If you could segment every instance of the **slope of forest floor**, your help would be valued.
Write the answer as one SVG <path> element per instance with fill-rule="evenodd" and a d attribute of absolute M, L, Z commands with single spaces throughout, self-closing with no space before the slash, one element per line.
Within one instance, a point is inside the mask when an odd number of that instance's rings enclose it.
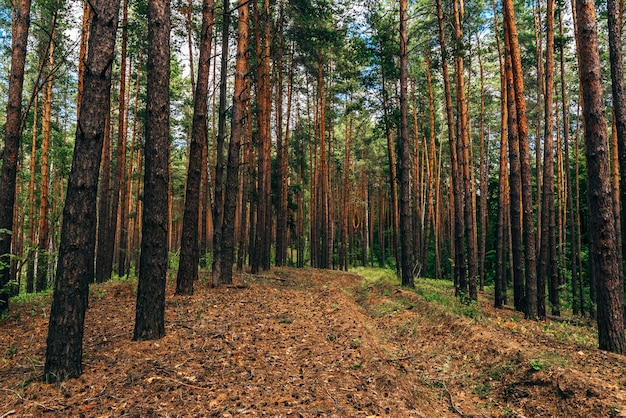
<path fill-rule="evenodd" d="M 351 273 L 305 269 L 277 268 L 259 275 L 237 274 L 234 285 L 211 289 L 197 282 L 195 295 L 189 297 L 173 296 L 173 280 L 169 280 L 166 307 L 166 337 L 158 341 L 132 342 L 136 282 L 126 281 L 92 286 L 85 328 L 83 376 L 61 384 L 44 384 L 42 380 L 50 296 L 14 303 L 7 317 L 0 321 L 0 416 L 164 417 L 191 416 L 367 417 L 376 416 L 403 417 L 603 417 L 626 416 L 626 358 L 594 349 L 593 328 L 581 323 L 527 321 L 510 310 L 494 310 L 485 294 L 478 306 L 457 304 L 449 283 L 419 280 L 417 292 L 399 288 L 381 272 L 366 271 L 368 278 Z"/>

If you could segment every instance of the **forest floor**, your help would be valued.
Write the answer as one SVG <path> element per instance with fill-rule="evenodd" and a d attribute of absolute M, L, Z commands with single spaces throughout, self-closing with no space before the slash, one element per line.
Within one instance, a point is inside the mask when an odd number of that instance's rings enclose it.
<path fill-rule="evenodd" d="M 626 417 L 626 358 L 595 349 L 594 328 L 580 321 L 527 321 L 511 310 L 495 310 L 485 293 L 477 306 L 456 303 L 450 283 L 419 279 L 416 291 L 401 289 L 381 271 L 363 271 L 367 278 L 353 273 L 307 269 L 275 268 L 260 275 L 237 274 L 234 285 L 212 289 L 198 282 L 193 297 L 174 296 L 174 280 L 168 280 L 166 311 L 166 336 L 158 341 L 132 342 L 136 282 L 115 282 L 91 286 L 84 338 L 84 375 L 61 384 L 45 384 L 42 380 L 50 296 L 13 303 L 7 317 L 0 321 L 0 416 L 171 417 L 183 416 L 384 417 Z"/>

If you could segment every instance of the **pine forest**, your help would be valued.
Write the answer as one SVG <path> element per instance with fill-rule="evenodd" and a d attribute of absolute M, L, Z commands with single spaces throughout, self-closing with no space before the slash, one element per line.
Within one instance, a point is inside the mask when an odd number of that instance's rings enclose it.
<path fill-rule="evenodd" d="M 475 0 L 146 0 L 5 0 L 0 4 L 0 138 L 0 418 L 50 412 L 64 416 L 397 416 L 626 416 L 625 264 L 626 260 L 626 79 L 624 73 L 623 0 Z"/>

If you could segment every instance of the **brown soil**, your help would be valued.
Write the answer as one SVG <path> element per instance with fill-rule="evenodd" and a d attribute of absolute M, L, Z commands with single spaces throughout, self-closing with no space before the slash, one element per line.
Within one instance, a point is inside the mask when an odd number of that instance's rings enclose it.
<path fill-rule="evenodd" d="M 166 309 L 166 337 L 156 342 L 131 342 L 134 317 L 135 284 L 126 282 L 92 286 L 84 340 L 84 374 L 80 378 L 52 385 L 41 382 L 50 297 L 26 304 L 14 304 L 7 318 L 0 323 L 0 416 L 118 416 L 141 417 L 212 416 L 440 417 L 465 416 L 488 417 L 626 417 L 626 358 L 585 346 L 563 342 L 540 330 L 549 324 L 527 321 L 510 311 L 495 311 L 486 300 L 480 304 L 481 320 L 450 314 L 417 294 L 388 285 L 364 287 L 361 277 L 343 272 L 280 268 L 257 276 L 237 275 L 236 285 L 214 289 L 198 283 L 194 297 L 173 296 L 173 283 L 169 283 Z"/>

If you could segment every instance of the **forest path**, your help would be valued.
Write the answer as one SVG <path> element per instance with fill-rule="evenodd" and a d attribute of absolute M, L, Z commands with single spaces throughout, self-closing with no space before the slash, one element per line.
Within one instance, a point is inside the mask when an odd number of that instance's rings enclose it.
<path fill-rule="evenodd" d="M 259 275 L 238 274 L 235 285 L 211 289 L 197 282 L 195 296 L 173 296 L 173 281 L 169 281 L 166 308 L 166 337 L 154 342 L 130 342 L 134 317 L 135 285 L 129 281 L 93 286 L 86 320 L 83 376 L 59 385 L 46 385 L 41 382 L 49 299 L 14 307 L 6 321 L 0 323 L 0 357 L 0 416 L 13 410 L 17 416 L 161 416 L 319 416 L 340 417 L 377 416 L 406 417 L 469 416 L 626 416 L 624 358 L 521 331 L 515 327 L 531 327 L 533 323 L 514 316 L 498 317 L 502 311 L 489 311 L 488 304 L 481 305 L 488 319 L 479 321 L 442 311 L 420 295 L 382 282 L 368 282 L 358 275 L 343 272 L 308 269 L 277 268 Z"/>

